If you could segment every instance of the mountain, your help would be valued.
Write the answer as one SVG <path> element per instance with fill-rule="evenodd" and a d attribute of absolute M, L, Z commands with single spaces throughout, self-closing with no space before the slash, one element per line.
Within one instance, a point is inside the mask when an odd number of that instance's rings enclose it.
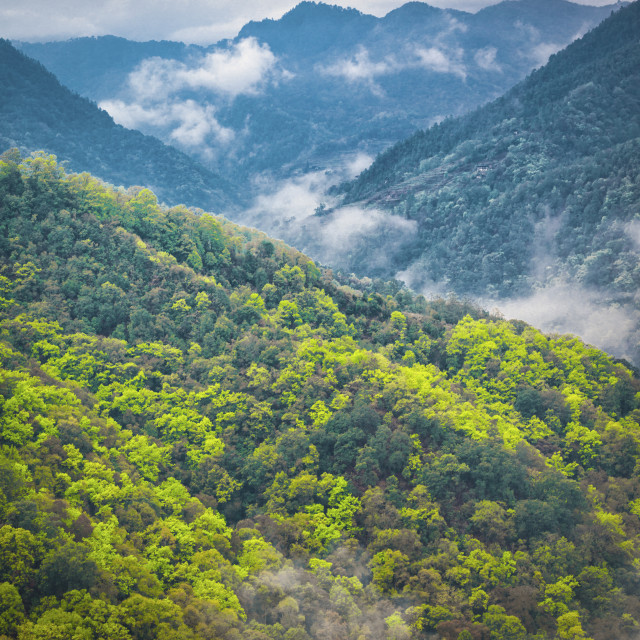
<path fill-rule="evenodd" d="M 414 1 L 379 18 L 351 9 L 303 1 L 279 19 L 247 23 L 236 38 L 203 48 L 166 42 L 134 43 L 110 36 L 40 44 L 19 43 L 24 52 L 40 61 L 71 89 L 99 103 L 120 123 L 154 135 L 180 148 L 222 175 L 248 184 L 262 173 L 281 179 L 320 168 L 339 172 L 359 154 L 372 156 L 397 141 L 449 115 L 462 114 L 502 94 L 552 54 L 609 15 L 614 6 L 590 7 L 557 0 L 504 2 L 474 14 L 436 8 Z"/>
<path fill-rule="evenodd" d="M 45 150 L 66 162 L 69 170 L 80 171 L 88 170 L 106 181 L 127 187 L 134 185 L 152 185 L 163 200 L 170 204 L 184 203 L 210 210 L 228 209 L 238 204 L 239 198 L 234 188 L 227 182 L 186 155 L 154 138 L 117 125 L 107 113 L 85 98 L 71 92 L 40 64 L 17 50 L 7 40 L 0 40 L 0 81 L 3 91 L 0 107 L 0 148 L 17 147 L 24 151 Z"/>
<path fill-rule="evenodd" d="M 580 309 L 586 298 L 592 298 L 597 308 L 619 309 L 621 315 L 607 327 L 607 348 L 640 362 L 637 293 L 640 288 L 638 218 L 640 199 L 640 51 L 636 45 L 640 34 L 640 3 L 635 3 L 613 14 L 607 21 L 556 55 L 544 66 L 500 99 L 464 117 L 449 120 L 414 135 L 385 152 L 354 181 L 343 186 L 342 207 L 305 220 L 282 234 L 320 259 L 335 260 L 343 269 L 386 277 L 399 273 L 418 290 L 437 290 L 492 299 L 513 299 L 556 288 L 558 297 L 538 300 L 540 305 L 562 309 L 569 316 L 595 309 Z M 388 244 L 385 263 L 379 260 L 380 233 L 363 230 L 358 242 L 340 254 L 332 251 L 331 240 L 339 229 L 348 226 L 350 209 L 359 221 L 384 220 L 389 228 L 395 225 L 401 237 L 396 246 Z M 593 318 L 594 327 L 603 323 Z M 615 343 L 624 334 L 624 343 Z"/>
<path fill-rule="evenodd" d="M 340 282 L 301 253 L 265 235 L 183 207 L 162 208 L 148 189 L 126 194 L 86 175 L 67 176 L 49 155 L 22 158 L 13 152 L 0 156 L 0 634 L 9 639 L 230 640 L 368 640 L 553 639 L 634 640 L 640 618 L 637 564 L 640 556 L 640 381 L 629 368 L 570 336 L 546 336 L 521 321 L 508 322 L 454 299 L 427 301 L 389 282 L 351 279 Z"/>

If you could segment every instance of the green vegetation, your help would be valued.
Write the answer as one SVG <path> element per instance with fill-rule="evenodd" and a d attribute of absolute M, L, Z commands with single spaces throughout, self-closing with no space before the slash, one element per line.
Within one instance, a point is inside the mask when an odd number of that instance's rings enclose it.
<path fill-rule="evenodd" d="M 161 208 L 150 190 L 115 191 L 86 174 L 67 176 L 51 156 L 6 152 L 0 161 L 0 636 L 21 639 L 326 639 L 622 639 L 636 637 L 640 623 L 640 382 L 629 369 L 572 337 L 546 336 L 521 322 L 506 322 L 453 300 L 429 302 L 387 283 L 365 281 L 341 284 L 303 255 L 263 235 L 181 207 Z"/>

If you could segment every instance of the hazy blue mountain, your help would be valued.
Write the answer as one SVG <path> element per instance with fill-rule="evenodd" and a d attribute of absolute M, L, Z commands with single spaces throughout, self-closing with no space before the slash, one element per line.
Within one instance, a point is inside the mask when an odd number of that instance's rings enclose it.
<path fill-rule="evenodd" d="M 65 41 L 42 43 L 15 43 L 24 53 L 40 62 L 56 76 L 61 83 L 78 93 L 97 101 L 110 97 L 120 89 L 123 77 L 144 60 L 155 56 L 181 60 L 200 47 L 191 47 L 183 43 L 164 41 L 136 42 L 114 36 L 102 36 L 100 37 L 78 38 Z"/>
<path fill-rule="evenodd" d="M 355 181 L 342 187 L 344 199 L 337 211 L 323 211 L 314 224 L 307 220 L 298 228 L 296 242 L 314 255 L 339 259 L 343 268 L 366 274 L 389 275 L 399 272 L 418 289 L 452 290 L 460 294 L 498 298 L 526 296 L 555 289 L 562 297 L 541 299 L 541 305 L 567 308 L 569 317 L 590 297 L 596 310 L 612 306 L 629 311 L 606 329 L 611 333 L 636 332 L 624 349 L 638 356 L 640 216 L 640 3 L 636 2 L 614 14 L 600 26 L 550 59 L 549 63 L 499 99 L 467 116 L 451 119 L 417 134 L 387 150 Z M 385 262 L 378 260 L 379 233 L 362 234 L 357 245 L 336 256 L 323 241 L 322 228 L 335 237 L 338 223 L 347 226 L 349 211 L 360 220 L 383 219 L 401 235 L 402 243 L 385 245 Z M 579 287 L 579 300 L 567 292 L 566 286 Z"/>
<path fill-rule="evenodd" d="M 414 1 L 379 18 L 353 10 L 308 1 L 298 5 L 279 19 L 247 23 L 236 38 L 203 48 L 167 42 L 132 43 L 116 37 L 90 38 L 43 44 L 19 44 L 25 52 L 41 61 L 71 89 L 102 104 L 120 123 L 157 136 L 205 162 L 211 168 L 228 177 L 246 179 L 266 171 L 280 178 L 318 167 L 336 169 L 346 156 L 361 153 L 373 155 L 420 128 L 425 128 L 447 116 L 464 113 L 500 95 L 557 51 L 609 15 L 613 7 L 590 7 L 557 0 L 502 2 L 475 14 L 436 8 Z"/>
<path fill-rule="evenodd" d="M 87 99 L 71 92 L 40 64 L 17 50 L 7 40 L 0 40 L 0 84 L 2 91 L 0 102 L 0 147 L 3 151 L 11 147 L 17 147 L 23 152 L 42 150 L 56 155 L 72 171 L 88 171 L 110 183 L 127 187 L 133 185 L 152 186 L 163 201 L 172 204 L 182 203 L 215 211 L 232 207 L 238 203 L 238 196 L 230 184 L 180 151 L 152 137 L 116 124 L 109 115 Z"/>

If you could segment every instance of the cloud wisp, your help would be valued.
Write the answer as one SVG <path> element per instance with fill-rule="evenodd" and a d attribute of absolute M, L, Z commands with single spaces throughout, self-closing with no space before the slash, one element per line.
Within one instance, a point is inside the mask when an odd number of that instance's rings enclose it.
<path fill-rule="evenodd" d="M 474 54 L 474 59 L 478 67 L 486 71 L 495 71 L 501 73 L 502 69 L 501 65 L 497 62 L 497 48 L 491 46 L 479 50 Z"/>
<path fill-rule="evenodd" d="M 583 36 L 590 28 L 589 24 L 584 24 L 568 39 L 560 42 L 552 41 L 546 39 L 543 33 L 532 25 L 517 21 L 514 25 L 514 30 L 520 33 L 523 41 L 529 41 L 529 49 L 526 54 L 526 57 L 535 68 L 543 66 L 548 62 L 551 56 L 565 48 L 574 41 Z"/>
<path fill-rule="evenodd" d="M 469 295 L 469 299 L 481 307 L 507 319 L 523 320 L 547 334 L 571 334 L 615 357 L 624 358 L 640 366 L 640 295 L 633 299 L 616 300 L 593 288 L 589 288 L 574 281 L 565 280 L 543 284 L 531 294 L 512 298 L 493 298 Z M 444 297 L 455 293 L 451 284 L 445 280 L 433 280 L 425 266 L 418 261 L 404 271 L 397 273 L 395 277 L 428 298 Z"/>
<path fill-rule="evenodd" d="M 332 207 L 337 204 L 337 199 L 327 195 L 329 188 L 341 182 L 353 179 L 368 167 L 374 159 L 371 155 L 361 152 L 347 154 L 337 161 L 336 166 L 331 172 L 322 170 L 310 172 L 274 183 L 268 178 L 260 182 L 259 178 L 254 186 L 258 192 L 252 205 L 243 215 L 243 220 L 255 224 L 260 223 L 266 229 L 276 229 L 284 223 L 288 224 L 308 218 L 321 206 Z"/>
<path fill-rule="evenodd" d="M 413 243 L 417 230 L 417 222 L 374 208 L 364 208 L 356 206 L 344 206 L 336 209 L 325 217 L 315 218 L 304 221 L 304 227 L 307 237 L 314 238 L 308 249 L 312 256 L 324 263 L 349 271 L 353 270 L 362 262 L 358 256 L 363 254 L 367 255 L 367 270 L 388 272 L 392 264 L 393 257 L 402 251 L 403 247 Z"/>
<path fill-rule="evenodd" d="M 358 256 L 364 254 L 368 256 L 367 263 L 383 271 L 391 269 L 390 262 L 402 247 L 414 242 L 417 225 L 414 221 L 374 208 L 364 208 L 356 206 L 339 206 L 338 200 L 327 193 L 330 187 L 347 179 L 352 179 L 368 166 L 374 158 L 364 153 L 354 153 L 342 158 L 338 169 L 330 172 L 316 171 L 282 181 L 270 189 L 263 189 L 261 194 L 256 197 L 251 207 L 238 218 L 242 223 L 253 225 L 291 244 L 320 262 L 351 271 L 362 261 Z M 380 256 L 377 264 L 371 259 L 371 255 Z"/>
<path fill-rule="evenodd" d="M 323 75 L 341 78 L 350 83 L 359 83 L 367 85 L 373 93 L 381 93 L 381 89 L 375 81 L 380 77 L 414 69 L 421 69 L 444 74 L 451 74 L 459 77 L 464 80 L 467 75 L 467 70 L 462 60 L 463 52 L 461 48 L 450 49 L 440 46 L 426 47 L 417 45 L 399 54 L 389 54 L 378 60 L 372 60 L 370 53 L 365 47 L 361 46 L 351 55 L 337 60 L 327 65 L 317 65 L 316 70 Z"/>
<path fill-rule="evenodd" d="M 202 147 L 204 153 L 209 144 L 226 145 L 234 139 L 235 133 L 232 129 L 222 126 L 215 117 L 215 108 L 210 105 L 201 105 L 192 100 L 169 102 L 148 107 L 135 103 L 126 103 L 120 100 L 108 100 L 100 103 L 100 107 L 109 112 L 116 122 L 128 128 L 171 128 L 169 137 L 179 145 L 190 149 Z"/>

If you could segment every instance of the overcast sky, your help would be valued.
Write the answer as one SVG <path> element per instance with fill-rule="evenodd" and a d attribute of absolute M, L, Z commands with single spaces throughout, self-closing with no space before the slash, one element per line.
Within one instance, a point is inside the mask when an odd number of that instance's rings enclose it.
<path fill-rule="evenodd" d="M 245 22 L 267 18 L 277 18 L 297 4 L 297 0 L 30 0 L 0 0 L 0 37 L 30 41 L 58 40 L 81 36 L 113 34 L 135 40 L 168 39 L 208 45 L 225 37 L 234 37 Z M 381 16 L 391 10 L 404 4 L 404 0 L 330 0 L 326 3 L 354 7 L 363 12 Z M 496 0 L 430 0 L 429 5 L 473 11 L 491 4 L 495 4 Z M 573 0 L 582 4 L 601 5 L 610 4 L 613 0 Z"/>

